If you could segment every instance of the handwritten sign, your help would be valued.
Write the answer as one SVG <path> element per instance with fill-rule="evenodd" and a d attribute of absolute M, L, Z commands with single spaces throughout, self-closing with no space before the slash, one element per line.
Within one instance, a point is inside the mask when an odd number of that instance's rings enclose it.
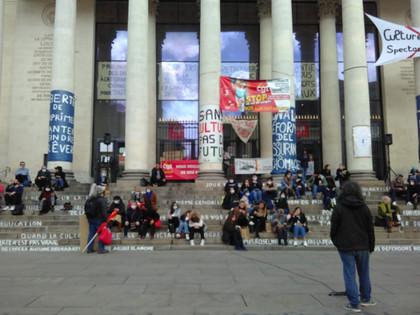
<path fill-rule="evenodd" d="M 222 163 L 223 145 L 223 131 L 222 114 L 220 110 L 218 105 L 200 105 L 199 120 L 199 143 L 200 147 L 199 152 L 199 163 L 205 163 L 209 162 Z"/>

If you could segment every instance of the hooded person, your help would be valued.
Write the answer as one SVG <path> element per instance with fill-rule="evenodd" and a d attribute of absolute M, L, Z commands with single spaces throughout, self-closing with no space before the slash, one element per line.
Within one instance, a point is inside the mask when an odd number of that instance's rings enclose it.
<path fill-rule="evenodd" d="M 146 193 L 143 194 L 143 199 L 146 204 L 150 204 L 153 209 L 153 210 L 158 211 L 157 204 L 157 196 L 153 191 L 153 186 L 147 186 L 146 189 Z"/>

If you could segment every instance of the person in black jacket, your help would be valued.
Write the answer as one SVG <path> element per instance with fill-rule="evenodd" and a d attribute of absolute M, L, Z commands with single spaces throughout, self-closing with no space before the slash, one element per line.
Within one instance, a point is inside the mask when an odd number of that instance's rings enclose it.
<path fill-rule="evenodd" d="M 358 184 L 354 182 L 348 181 L 344 185 L 338 198 L 338 202 L 332 214 L 330 234 L 331 240 L 338 250 L 343 264 L 343 271 L 345 286 L 349 304 L 345 305 L 344 309 L 356 312 L 360 312 L 360 305 L 365 306 L 371 306 L 376 305 L 376 301 L 371 299 L 371 286 L 369 272 L 369 258 L 375 247 L 375 240 L 373 222 L 371 213 L 364 201 L 361 190 Z M 359 298 L 359 290 L 357 286 L 355 268 L 359 274 L 360 292 L 360 301 Z"/>
<path fill-rule="evenodd" d="M 237 223 L 236 217 L 234 213 L 229 215 L 224 224 L 223 227 L 222 241 L 226 244 L 230 245 L 234 245 L 236 250 L 245 251 L 247 250 L 244 246 L 241 234 L 241 228 Z"/>
<path fill-rule="evenodd" d="M 306 248 L 308 245 L 306 239 L 306 233 L 308 232 L 307 221 L 305 214 L 302 212 L 300 207 L 296 207 L 292 215 L 287 222 L 287 224 L 291 224 L 290 231 L 294 236 L 294 246 L 297 247 L 297 239 L 300 233 L 301 237 L 302 235 L 303 240 L 303 244 Z"/>
<path fill-rule="evenodd" d="M 89 231 L 88 244 L 92 239 L 98 230 L 103 222 L 107 222 L 107 204 L 105 199 L 103 196 L 106 186 L 100 186 L 93 184 L 90 191 L 89 198 L 93 199 L 93 203 L 92 208 L 95 209 L 95 214 L 92 218 L 88 218 L 89 226 Z M 98 253 L 102 254 L 104 253 L 108 253 L 108 250 L 105 250 L 103 242 L 98 241 Z M 91 253 L 94 252 L 93 247 L 93 242 L 91 242 L 87 249 L 87 253 Z"/>
<path fill-rule="evenodd" d="M 41 190 L 47 186 L 50 186 L 51 184 L 51 175 L 49 171 L 47 169 L 46 165 L 43 165 L 41 169 L 42 170 L 39 170 L 35 180 L 35 183 L 38 187 L 40 192 Z"/>
<path fill-rule="evenodd" d="M 143 206 L 143 221 L 141 225 L 141 231 L 140 229 L 141 239 L 145 239 L 147 231 L 150 227 L 150 239 L 152 240 L 154 239 L 154 235 L 156 231 L 156 227 L 155 225 L 156 221 L 160 218 L 159 214 L 153 208 L 150 204 L 151 203 L 145 203 Z"/>
<path fill-rule="evenodd" d="M 166 180 L 164 172 L 160 167 L 160 163 L 156 163 L 155 167 L 152 169 L 151 174 L 151 184 L 156 186 L 162 186 L 166 184 Z"/>
<path fill-rule="evenodd" d="M 125 219 L 125 206 L 120 196 L 116 195 L 118 196 L 114 196 L 113 201 L 109 207 L 108 210 L 108 215 L 112 213 L 115 210 L 117 210 L 117 214 L 113 219 L 109 220 L 108 224 L 109 224 L 111 228 L 113 224 L 116 223 L 118 227 L 117 232 L 121 232 L 121 226 L 123 221 L 124 223 Z"/>
<path fill-rule="evenodd" d="M 125 214 L 124 233 L 124 238 L 127 238 L 128 230 L 133 230 L 138 232 L 138 236 L 140 239 L 141 235 L 141 230 L 140 230 L 144 212 L 141 209 L 142 205 L 138 202 L 134 201 L 130 201 L 129 204 L 126 215 Z"/>
<path fill-rule="evenodd" d="M 56 190 L 57 191 L 64 190 L 64 188 L 69 187 L 67 182 L 65 178 L 65 174 L 61 166 L 57 166 L 56 168 L 55 166 L 55 180 L 54 187 Z"/>

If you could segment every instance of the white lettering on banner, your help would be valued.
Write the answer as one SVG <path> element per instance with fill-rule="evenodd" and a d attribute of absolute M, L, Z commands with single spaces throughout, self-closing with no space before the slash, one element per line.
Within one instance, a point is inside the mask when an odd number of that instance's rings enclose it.
<path fill-rule="evenodd" d="M 212 162 L 217 163 L 222 163 L 223 145 L 223 131 L 222 114 L 220 110 L 218 105 L 200 105 L 199 120 L 199 162 L 202 163 Z"/>
<path fill-rule="evenodd" d="M 153 251 L 154 249 L 154 247 L 152 246 L 112 246 L 109 248 L 113 251 Z"/>
<path fill-rule="evenodd" d="M 42 227 L 42 221 L 0 221 L 0 227 Z"/>

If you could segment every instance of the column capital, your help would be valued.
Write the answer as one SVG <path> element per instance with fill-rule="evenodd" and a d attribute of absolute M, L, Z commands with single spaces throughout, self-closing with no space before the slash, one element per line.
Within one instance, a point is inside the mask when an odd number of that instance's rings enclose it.
<path fill-rule="evenodd" d="M 257 0 L 258 12 L 258 13 L 260 20 L 264 18 L 270 18 L 271 16 L 271 0 Z"/>
<path fill-rule="evenodd" d="M 154 15 L 155 15 L 156 18 L 158 14 L 158 12 L 159 0 L 149 0 L 149 14 Z"/>
<path fill-rule="evenodd" d="M 321 17 L 331 15 L 335 16 L 337 15 L 337 11 L 340 1 L 338 0 L 318 0 L 319 12 L 319 16 Z"/>

